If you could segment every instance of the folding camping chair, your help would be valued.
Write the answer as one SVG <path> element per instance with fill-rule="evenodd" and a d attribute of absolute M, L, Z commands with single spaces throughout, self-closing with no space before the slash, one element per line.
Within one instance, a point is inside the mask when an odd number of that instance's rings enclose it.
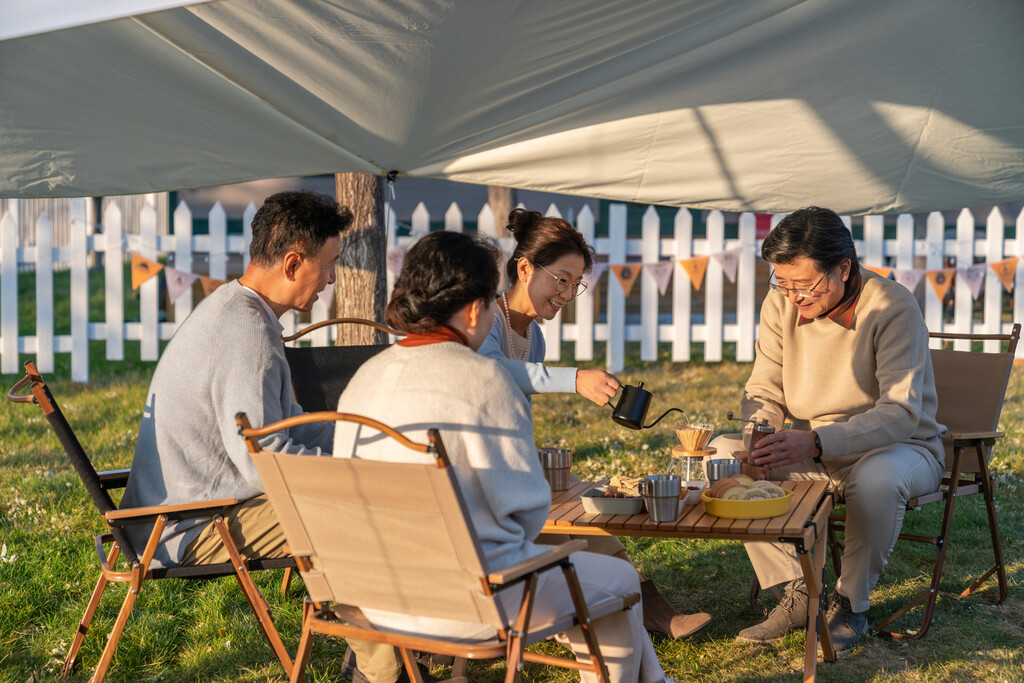
<path fill-rule="evenodd" d="M 361 365 L 367 360 L 388 347 L 388 343 L 378 344 L 314 347 L 297 347 L 285 346 L 285 355 L 290 369 L 295 400 L 306 412 L 313 412 L 336 409 L 340 395 L 349 381 Z M 366 325 L 391 335 L 402 336 L 400 332 L 379 323 L 358 318 L 335 318 L 308 326 L 294 334 L 282 337 L 283 342 L 294 341 L 315 330 L 329 325 L 344 324 Z"/>
<path fill-rule="evenodd" d="M 961 598 L 973 593 L 995 574 L 999 591 L 995 604 L 1003 603 L 1007 595 L 1007 583 L 994 501 L 994 478 L 989 471 L 988 464 L 994 443 L 1005 435 L 997 427 L 1021 329 L 1020 323 L 1014 324 L 1010 334 L 969 334 L 931 333 L 932 339 L 1008 342 L 1008 350 L 995 353 L 933 349 L 931 354 L 938 400 L 937 421 L 947 427 L 948 432 L 944 440 L 946 452 L 945 474 L 937 491 L 910 500 L 906 505 L 908 510 L 930 503 L 944 503 L 944 511 L 938 532 L 934 535 L 899 534 L 899 539 L 935 545 L 936 552 L 929 585 L 891 615 L 871 628 L 873 632 L 896 639 L 920 638 L 928 632 L 934 613 L 956 500 L 968 495 L 981 494 L 987 511 L 989 533 L 994 555 L 994 564 L 956 597 Z M 903 633 L 886 630 L 888 626 L 921 603 L 925 605 L 921 626 L 914 632 Z M 830 518 L 829 539 L 835 572 L 839 575 L 842 546 L 836 534 L 844 531 L 845 515 L 837 514 Z"/>
<path fill-rule="evenodd" d="M 239 502 L 233 498 L 174 505 L 120 509 L 112 501 L 108 491 L 126 486 L 129 469 L 104 472 L 97 472 L 43 379 L 30 360 L 24 364 L 26 375 L 8 391 L 7 399 L 14 402 L 36 403 L 42 410 L 103 519 L 108 532 L 94 537 L 100 568 L 100 576 L 78 627 L 64 663 L 62 675 L 68 678 L 108 582 L 129 584 L 123 603 L 91 680 L 95 683 L 103 681 L 136 600 L 146 581 L 165 578 L 204 579 L 234 575 L 257 618 L 258 625 L 287 673 L 292 673 L 292 662 L 273 624 L 266 602 L 248 572 L 254 570 L 295 567 L 292 558 L 243 560 L 240 556 L 221 515 L 224 509 Z M 152 568 L 150 564 L 159 544 L 160 535 L 168 521 L 198 517 L 212 519 L 233 562 L 213 565 Z M 142 551 L 132 546 L 125 529 L 132 525 L 151 523 L 155 525 Z M 124 569 L 116 568 L 119 556 L 123 559 Z M 30 393 L 21 393 L 27 387 Z"/>
<path fill-rule="evenodd" d="M 428 430 L 428 444 L 414 442 L 383 423 L 357 415 L 326 412 L 296 416 L 254 430 L 243 413 L 236 417 L 309 592 L 292 681 L 302 681 L 314 633 L 392 644 L 399 649 L 412 682 L 423 683 L 412 656 L 413 650 L 469 659 L 507 657 L 506 681 L 516 681 L 522 660 L 598 673 L 607 681 L 607 670 L 590 622 L 639 602 L 638 593 L 586 604 L 569 555 L 586 547 L 582 540 L 562 544 L 538 556 L 499 571 L 490 571 L 437 429 Z M 325 420 L 347 421 L 365 425 L 416 453 L 424 454 L 424 463 L 398 463 L 356 458 L 316 458 L 263 451 L 258 440 L 261 436 L 299 424 Z M 432 634 L 401 634 L 373 628 L 358 607 L 490 625 L 496 636 L 483 642 L 456 641 Z M 539 574 L 557 567 L 563 572 L 576 608 L 539 624 L 530 619 Z M 583 629 L 591 660 L 582 662 L 524 651 L 524 647 L 578 625 Z M 498 593 L 521 583 L 525 589 L 517 614 L 506 614 Z"/>

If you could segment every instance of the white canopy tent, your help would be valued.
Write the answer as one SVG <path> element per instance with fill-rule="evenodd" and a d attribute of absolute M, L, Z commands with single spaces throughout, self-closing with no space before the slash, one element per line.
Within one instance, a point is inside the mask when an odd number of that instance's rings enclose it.
<path fill-rule="evenodd" d="M 39 0 L 33 3 L 0 0 L 0 197 L 49 197 L 122 194 L 221 184 L 263 178 L 349 171 L 432 177 L 642 202 L 781 213 L 813 202 L 852 214 L 946 209 L 1024 199 L 1024 4 L 1017 0 L 519 0 L 222 0 L 186 6 L 160 0 Z"/>

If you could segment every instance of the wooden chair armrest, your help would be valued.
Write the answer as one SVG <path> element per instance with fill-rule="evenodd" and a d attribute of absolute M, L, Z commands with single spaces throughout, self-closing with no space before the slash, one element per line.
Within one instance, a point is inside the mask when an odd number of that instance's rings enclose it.
<path fill-rule="evenodd" d="M 101 489 L 116 489 L 125 487 L 131 470 L 129 467 L 122 469 L 98 472 L 97 474 Z"/>
<path fill-rule="evenodd" d="M 208 511 L 214 512 L 239 503 L 239 499 L 230 498 L 210 501 L 201 501 L 172 505 L 129 508 L 115 510 L 104 513 L 104 517 L 108 522 L 125 521 L 132 523 L 140 523 L 161 515 L 166 515 L 173 518 L 194 517 L 198 513 Z"/>
<path fill-rule="evenodd" d="M 950 433 L 949 436 L 954 442 L 961 441 L 980 441 L 997 439 L 1005 437 L 1005 432 L 999 431 L 994 432 L 959 433 Z"/>
<path fill-rule="evenodd" d="M 488 574 L 487 581 L 493 585 L 500 585 L 508 583 L 535 571 L 546 569 L 575 552 L 585 550 L 587 546 L 586 540 L 576 539 L 553 547 L 541 554 L 532 557 L 498 571 Z"/>

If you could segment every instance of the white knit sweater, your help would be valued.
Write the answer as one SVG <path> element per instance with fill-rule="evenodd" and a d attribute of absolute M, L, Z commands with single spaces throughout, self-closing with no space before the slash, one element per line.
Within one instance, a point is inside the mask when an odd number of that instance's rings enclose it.
<path fill-rule="evenodd" d="M 393 346 L 365 363 L 351 380 L 339 401 L 338 410 L 375 418 L 415 440 L 426 441 L 426 428 L 435 427 L 439 430 L 490 569 L 495 571 L 543 551 L 532 543 L 543 526 L 550 507 L 550 493 L 535 449 L 530 409 L 524 395 L 500 364 L 457 342 L 447 342 L 415 347 Z M 349 423 L 337 423 L 333 453 L 335 457 L 360 457 L 399 462 L 415 461 L 420 456 L 389 439 L 372 439 L 377 430 Z M 367 611 L 367 617 L 381 626 L 419 632 L 433 632 L 468 638 L 493 636 L 480 627 Z"/>

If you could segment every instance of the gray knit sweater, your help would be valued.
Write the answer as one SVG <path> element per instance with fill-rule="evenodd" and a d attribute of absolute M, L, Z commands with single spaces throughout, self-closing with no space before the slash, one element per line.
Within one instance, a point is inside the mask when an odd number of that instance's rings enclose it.
<path fill-rule="evenodd" d="M 255 427 L 303 412 L 292 400 L 290 373 L 280 338 L 280 324 L 257 294 L 233 280 L 205 298 L 179 328 L 162 354 L 151 382 L 137 440 L 131 472 L 121 507 L 151 506 L 228 498 L 248 499 L 265 492 L 235 423 L 235 414 L 243 410 Z M 275 451 L 318 454 L 329 449 L 333 439 L 333 425 L 314 424 L 271 435 L 261 441 L 264 447 Z M 169 523 L 153 564 L 167 566 L 179 563 L 186 547 L 210 520 L 206 519 Z M 147 525 L 128 534 L 140 552 L 152 527 Z"/>

